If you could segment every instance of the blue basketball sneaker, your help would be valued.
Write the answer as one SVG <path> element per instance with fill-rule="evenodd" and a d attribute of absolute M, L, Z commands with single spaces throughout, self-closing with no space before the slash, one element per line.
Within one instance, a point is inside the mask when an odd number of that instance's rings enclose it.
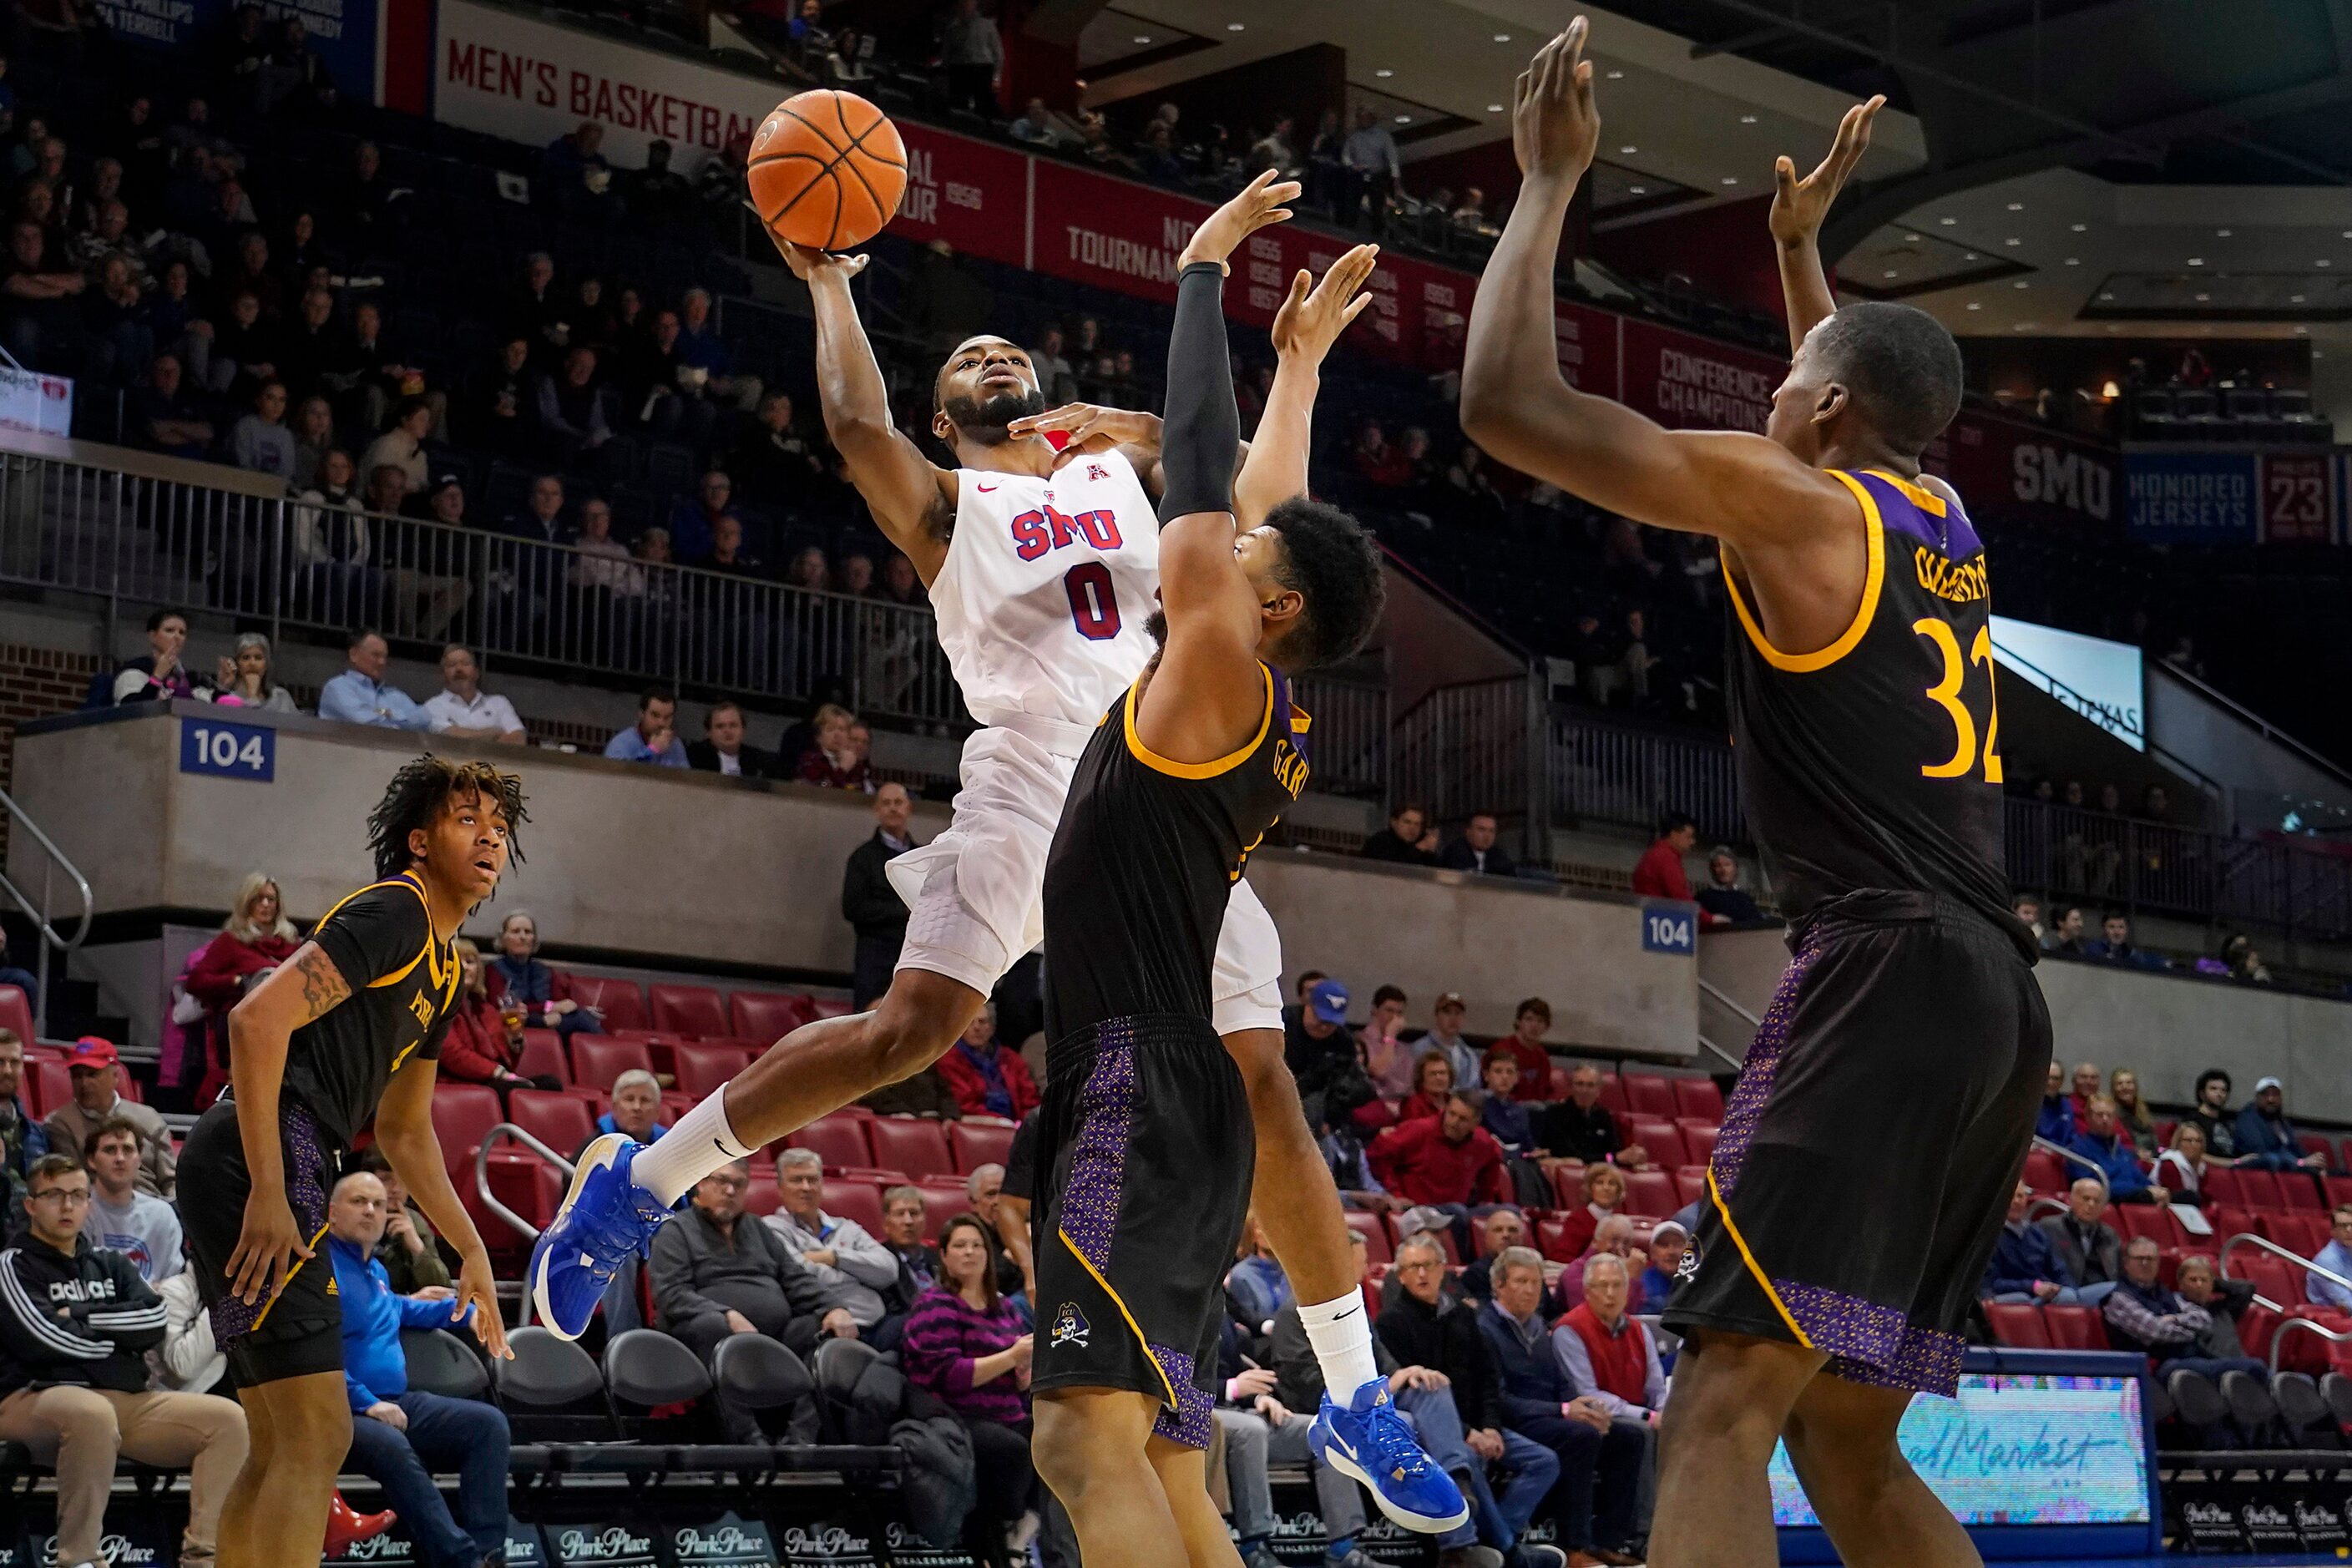
<path fill-rule="evenodd" d="M 1309 1434 L 1310 1448 L 1326 1465 L 1368 1487 L 1383 1514 L 1406 1530 L 1427 1534 L 1442 1533 L 1468 1521 L 1469 1508 L 1455 1482 L 1423 1452 L 1406 1422 L 1391 1403 L 1386 1380 L 1377 1377 L 1360 1387 L 1345 1406 L 1335 1403 L 1327 1390 Z"/>
<path fill-rule="evenodd" d="M 526 1278 L 538 1320 L 560 1338 L 574 1341 L 585 1329 L 620 1263 L 644 1250 L 652 1235 L 671 1211 L 634 1182 L 631 1170 L 635 1155 L 646 1146 L 617 1131 L 596 1138 L 582 1152 L 571 1185 L 556 1215 L 537 1241 Z"/>

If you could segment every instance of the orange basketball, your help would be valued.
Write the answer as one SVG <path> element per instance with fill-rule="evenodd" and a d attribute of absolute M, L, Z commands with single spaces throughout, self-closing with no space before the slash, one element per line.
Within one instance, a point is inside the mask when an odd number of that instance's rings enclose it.
<path fill-rule="evenodd" d="M 751 201 L 764 225 L 778 239 L 834 251 L 862 244 L 882 229 L 896 210 L 907 182 L 907 153 L 898 131 L 876 105 L 855 94 L 830 89 L 805 91 L 780 104 L 762 123 L 751 148 L 746 179 Z"/>

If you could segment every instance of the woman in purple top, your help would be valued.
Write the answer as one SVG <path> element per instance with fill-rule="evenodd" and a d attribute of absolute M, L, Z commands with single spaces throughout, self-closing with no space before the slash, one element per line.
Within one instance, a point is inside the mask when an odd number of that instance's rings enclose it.
<path fill-rule="evenodd" d="M 968 1524 L 966 1546 L 988 1563 L 1003 1562 L 1008 1542 L 1003 1526 L 1019 1521 L 1013 1538 L 1023 1549 L 1034 1531 L 1034 1473 L 1030 1456 L 1031 1420 L 1028 1394 L 1033 1341 L 1014 1309 L 998 1295 L 984 1225 L 975 1215 L 964 1214 L 948 1220 L 939 1239 L 943 1277 L 914 1300 L 899 1345 L 901 1366 L 909 1383 L 936 1395 L 962 1419 L 972 1437 L 978 1504 Z M 1000 1527 L 992 1532 L 978 1526 L 983 1517 Z"/>

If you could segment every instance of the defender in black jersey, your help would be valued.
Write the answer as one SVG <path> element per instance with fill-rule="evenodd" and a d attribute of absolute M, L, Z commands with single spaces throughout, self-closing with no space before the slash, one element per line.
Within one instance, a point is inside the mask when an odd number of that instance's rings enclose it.
<path fill-rule="evenodd" d="M 1354 520 L 1304 498 L 1307 389 L 1293 428 L 1252 450 L 1250 464 L 1295 462 L 1297 480 L 1255 528 L 1237 524 L 1233 467 L 1238 431 L 1220 300 L 1223 257 L 1297 191 L 1265 175 L 1206 222 L 1187 248 L 1171 342 L 1160 550 L 1162 607 L 1150 621 L 1161 651 L 1101 722 L 1078 762 L 1044 874 L 1047 1084 L 1037 1126 L 1033 1233 L 1040 1336 L 1034 1349 L 1036 1468 L 1068 1508 L 1086 1560 L 1158 1568 L 1237 1561 L 1228 1533 L 1203 1489 L 1222 1286 L 1249 1205 L 1255 1146 L 1249 1091 L 1213 1019 L 1212 972 L 1230 891 L 1255 848 L 1306 784 L 1307 720 L 1291 705 L 1286 672 L 1344 658 L 1370 634 L 1382 599 L 1379 557 Z M 1383 1405 L 1357 1446 L 1396 1497 L 1418 1482 L 1433 1529 L 1459 1518 L 1461 1500 Z M 1368 250 L 1337 265 L 1313 300 L 1296 285 L 1276 340 L 1305 316 L 1324 347 L 1363 305 L 1349 299 L 1371 268 Z"/>
<path fill-rule="evenodd" d="M 1904 1460 L 1895 1428 L 1915 1391 L 1953 1392 L 1963 1323 L 2026 1153 L 2051 1037 L 2026 934 L 2009 912 L 1984 551 L 1956 495 L 1919 464 L 1959 405 L 1962 365 L 1951 336 L 1923 312 L 1889 303 L 1835 304 L 1814 238 L 1835 193 L 1863 153 L 1878 100 L 1848 112 L 1829 158 L 1805 180 L 1782 158 L 1772 214 L 1795 356 L 1761 435 L 1666 430 L 1628 409 L 1564 384 L 1549 337 L 1558 230 L 1599 136 L 1582 17 L 1540 53 L 1519 84 L 1513 138 L 1527 180 L 1473 308 L 1462 395 L 1464 428 L 1496 458 L 1636 521 L 1717 536 L 1733 616 L 1729 686 L 1744 804 L 1790 925 L 1791 963 L 1750 1048 L 1711 1162 L 1697 1250 L 1664 1316 L 1687 1340 L 1662 1432 L 1661 1475 L 1649 1561 L 1660 1568 L 1747 1568 L 1778 1561 L 1765 1468 L 1780 1438 L 1845 1563 L 1940 1568 L 1979 1561 L 1969 1540 Z"/>
<path fill-rule="evenodd" d="M 519 779 L 489 765 L 424 756 L 402 768 L 367 823 L 379 880 L 341 900 L 311 930 L 308 942 L 236 1007 L 230 1017 L 232 1088 L 193 1128 L 180 1161 L 180 1205 L 197 1282 L 247 1414 L 252 1447 L 221 1521 L 221 1561 L 269 1568 L 317 1563 L 336 1473 L 349 1447 L 352 1417 L 343 1380 L 339 1300 L 323 1255 L 328 1195 L 356 1136 L 367 1126 L 428 1217 L 464 1258 L 451 1321 L 471 1313 L 475 1331 L 495 1355 L 506 1349 L 488 1253 L 452 1186 L 429 1117 L 436 1063 L 460 984 L 453 938 L 467 913 L 494 892 L 524 814 Z"/>

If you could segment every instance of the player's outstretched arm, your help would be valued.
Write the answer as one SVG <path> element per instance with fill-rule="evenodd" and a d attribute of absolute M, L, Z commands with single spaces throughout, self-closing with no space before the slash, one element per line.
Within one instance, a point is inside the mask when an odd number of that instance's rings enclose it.
<path fill-rule="evenodd" d="M 1836 303 L 1817 244 L 1821 227 L 1842 188 L 1868 146 L 1874 120 L 1886 100 L 1879 94 L 1849 109 L 1842 119 L 1830 152 L 1810 174 L 1799 179 L 1793 162 L 1786 153 L 1775 160 L 1776 190 L 1768 218 L 1782 284 L 1791 353 L 1800 347 L 1813 327 L 1835 311 Z"/>
<path fill-rule="evenodd" d="M 829 439 L 842 455 L 850 479 L 890 542 L 908 555 L 927 585 L 944 563 L 954 500 L 954 477 L 933 465 L 894 423 L 884 378 L 858 317 L 848 283 L 868 262 L 866 255 L 844 257 L 782 241 L 778 244 L 792 269 L 810 289 L 817 330 L 816 368 L 823 415 Z"/>
<path fill-rule="evenodd" d="M 1379 247 L 1360 244 L 1338 258 L 1310 292 L 1310 275 L 1303 268 L 1297 273 L 1273 326 L 1272 337 L 1278 354 L 1276 373 L 1255 442 L 1249 444 L 1233 492 L 1238 525 L 1244 530 L 1258 526 L 1276 504 L 1308 491 L 1312 409 L 1319 386 L 1319 366 L 1339 334 L 1370 304 L 1370 295 L 1357 293 L 1371 274 Z"/>
<path fill-rule="evenodd" d="M 1481 281 L 1471 313 L 1461 398 L 1462 428 L 1492 457 L 1637 521 L 1746 542 L 1785 536 L 1808 525 L 1837 484 L 1763 437 L 1718 432 L 1671 432 L 1614 401 L 1577 392 L 1560 375 L 1557 360 L 1553 280 L 1559 233 L 1577 184 L 1591 164 L 1601 127 L 1592 95 L 1591 62 L 1582 58 L 1589 26 L 1581 16 L 1543 49 L 1517 80 L 1513 121 L 1515 149 L 1525 177 L 1517 201 Z"/>
<path fill-rule="evenodd" d="M 231 1291 L 249 1303 L 273 1297 L 291 1270 L 293 1259 L 313 1255 L 287 1200 L 279 1115 L 280 1089 L 293 1032 L 333 1009 L 351 994 L 351 984 L 316 942 L 307 942 L 233 1008 L 228 1018 L 233 1093 L 238 1110 L 240 1142 L 252 1184 L 239 1238 L 227 1266 Z"/>
<path fill-rule="evenodd" d="M 389 1162 L 434 1227 L 457 1248 L 462 1260 L 456 1298 L 449 1303 L 452 1325 L 465 1317 L 467 1307 L 473 1307 L 473 1331 L 492 1357 L 506 1358 L 509 1352 L 488 1254 L 474 1223 L 455 1191 L 431 1120 L 432 1090 L 437 1073 L 435 1060 L 415 1055 L 393 1076 L 378 1105 L 374 1133 Z"/>

